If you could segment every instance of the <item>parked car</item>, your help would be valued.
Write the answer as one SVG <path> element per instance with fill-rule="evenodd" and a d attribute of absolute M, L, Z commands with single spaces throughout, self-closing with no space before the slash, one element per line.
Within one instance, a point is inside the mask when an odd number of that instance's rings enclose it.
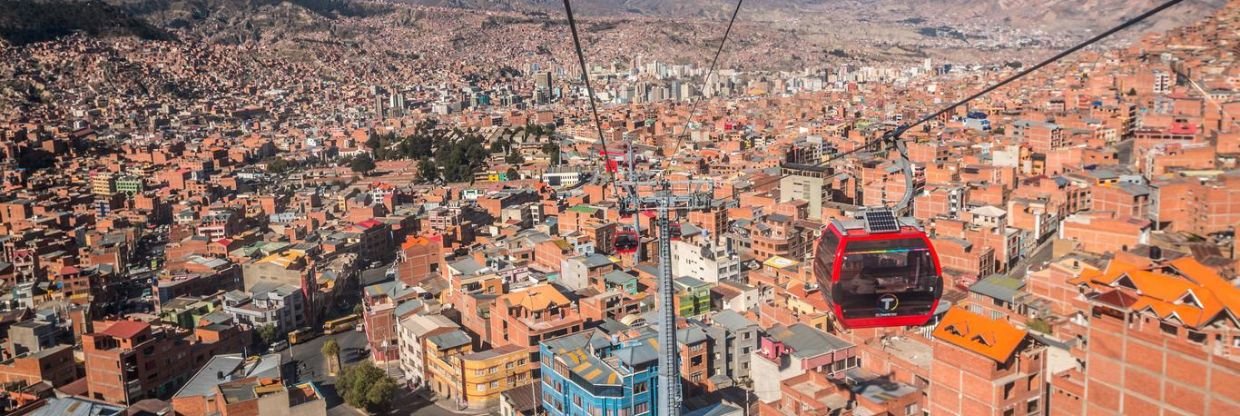
<path fill-rule="evenodd" d="M 270 349 L 273 352 L 277 352 L 285 350 L 289 347 L 289 342 L 285 340 L 281 340 L 271 344 Z"/>

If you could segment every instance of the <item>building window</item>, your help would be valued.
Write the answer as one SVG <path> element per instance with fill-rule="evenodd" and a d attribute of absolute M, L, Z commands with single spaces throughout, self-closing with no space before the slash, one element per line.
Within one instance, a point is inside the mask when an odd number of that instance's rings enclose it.
<path fill-rule="evenodd" d="M 1200 344 L 1204 344 L 1207 338 L 1207 334 L 1190 330 L 1188 332 L 1188 339 L 1192 342 Z"/>
<path fill-rule="evenodd" d="M 1174 336 L 1178 336 L 1178 329 L 1175 325 L 1164 322 L 1160 322 L 1159 326 L 1163 333 L 1169 335 Z"/>
<path fill-rule="evenodd" d="M 1039 411 L 1039 404 L 1038 399 L 1035 398 L 1027 402 L 1026 409 L 1027 414 L 1033 414 Z"/>
<path fill-rule="evenodd" d="M 485 384 L 477 384 L 476 387 L 476 391 L 480 392 L 484 392 L 486 389 L 486 388 Z"/>
<path fill-rule="evenodd" d="M 642 393 L 646 392 L 648 387 L 647 382 L 641 382 L 633 385 L 633 393 L 636 394 Z"/>
<path fill-rule="evenodd" d="M 911 416 L 918 412 L 919 411 L 919 407 L 917 403 L 912 403 L 914 404 L 910 404 L 905 407 L 905 415 L 907 416 Z"/>
<path fill-rule="evenodd" d="M 640 415 L 648 412 L 648 403 L 644 402 L 640 403 L 637 403 L 635 407 L 634 407 L 636 415 Z"/>

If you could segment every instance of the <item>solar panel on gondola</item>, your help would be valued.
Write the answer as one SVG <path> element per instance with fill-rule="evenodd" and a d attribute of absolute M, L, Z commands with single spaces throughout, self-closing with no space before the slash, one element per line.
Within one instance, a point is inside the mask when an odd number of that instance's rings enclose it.
<path fill-rule="evenodd" d="M 866 231 L 872 233 L 881 233 L 896 232 L 900 230 L 898 221 L 891 211 L 884 209 L 871 209 L 864 212 L 864 218 L 866 222 Z"/>

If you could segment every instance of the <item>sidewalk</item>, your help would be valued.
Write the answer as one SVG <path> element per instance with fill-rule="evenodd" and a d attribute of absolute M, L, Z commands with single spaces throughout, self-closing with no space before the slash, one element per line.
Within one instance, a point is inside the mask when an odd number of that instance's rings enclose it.
<path fill-rule="evenodd" d="M 459 403 L 455 400 L 438 400 L 434 402 L 435 406 L 449 413 L 460 415 L 486 415 L 491 413 L 486 409 L 474 410 L 469 409 L 459 410 Z"/>

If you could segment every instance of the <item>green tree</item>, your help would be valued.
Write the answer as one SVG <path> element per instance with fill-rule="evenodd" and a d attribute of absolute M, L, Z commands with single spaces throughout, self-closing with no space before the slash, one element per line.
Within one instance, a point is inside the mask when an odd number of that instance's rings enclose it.
<path fill-rule="evenodd" d="M 506 175 L 508 180 L 516 180 L 520 179 L 520 174 L 518 170 L 514 167 L 511 167 L 507 170 Z"/>
<path fill-rule="evenodd" d="M 326 341 L 321 349 L 321 353 L 324 355 L 327 365 L 329 374 L 334 374 L 338 372 L 340 365 L 340 360 L 339 355 L 340 351 L 340 347 L 334 339 L 330 339 Z"/>
<path fill-rule="evenodd" d="M 525 162 L 524 158 L 521 153 L 517 151 L 513 151 L 506 156 L 505 161 L 510 164 L 519 165 Z"/>
<path fill-rule="evenodd" d="M 290 162 L 282 158 L 275 158 L 267 163 L 267 172 L 278 175 L 288 172 L 292 167 Z"/>
<path fill-rule="evenodd" d="M 362 304 L 358 303 L 360 304 L 355 305 L 352 311 L 353 314 L 360 315 L 364 312 L 364 308 Z"/>
<path fill-rule="evenodd" d="M 489 149 L 491 153 L 506 153 L 510 146 L 508 140 L 502 137 L 495 139 L 491 144 Z"/>
<path fill-rule="evenodd" d="M 369 154 L 364 153 L 350 160 L 349 165 L 351 170 L 358 173 L 366 174 L 372 171 L 376 168 L 374 161 Z"/>
<path fill-rule="evenodd" d="M 385 376 L 369 386 L 366 393 L 367 409 L 376 414 L 385 414 L 391 407 L 391 399 L 398 388 L 397 383 L 391 376 L 383 375 Z"/>
<path fill-rule="evenodd" d="M 381 147 L 383 143 L 380 137 L 380 135 L 372 133 L 369 137 L 365 144 L 367 148 L 373 149 L 377 149 Z"/>
<path fill-rule="evenodd" d="M 257 333 L 264 346 L 268 346 L 279 340 L 280 335 L 276 326 L 271 324 L 257 328 Z"/>
<path fill-rule="evenodd" d="M 549 142 L 542 145 L 541 149 L 544 154 L 548 155 L 551 159 L 551 164 L 559 164 L 561 157 L 560 147 L 556 143 L 552 142 Z"/>
<path fill-rule="evenodd" d="M 438 168 L 434 161 L 427 157 L 423 157 L 418 162 L 418 175 L 420 182 L 427 183 L 435 181 L 439 179 L 439 175 Z"/>
<path fill-rule="evenodd" d="M 545 134 L 544 127 L 538 124 L 530 124 L 526 130 L 529 135 L 533 135 L 536 138 L 540 137 Z"/>
<path fill-rule="evenodd" d="M 345 369 L 337 380 L 338 390 L 345 402 L 354 407 L 366 410 L 373 413 L 384 413 L 390 408 L 391 400 L 397 388 L 397 382 L 373 364 L 368 361 Z"/>

